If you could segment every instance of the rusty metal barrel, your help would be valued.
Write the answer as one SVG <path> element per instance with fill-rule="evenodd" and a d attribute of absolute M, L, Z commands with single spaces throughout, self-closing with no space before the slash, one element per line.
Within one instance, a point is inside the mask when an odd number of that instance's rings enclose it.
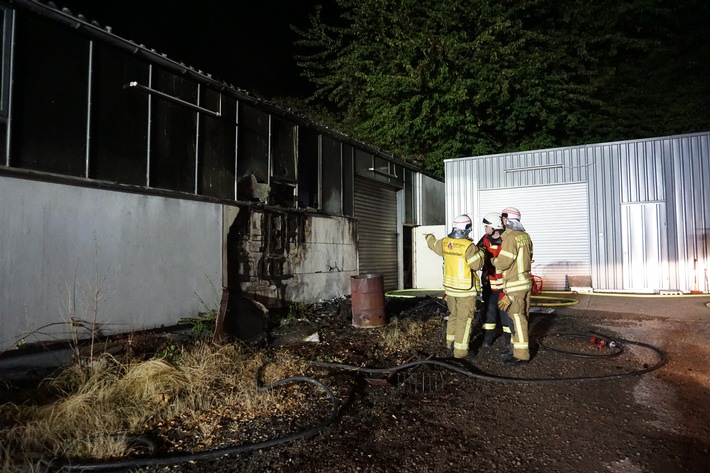
<path fill-rule="evenodd" d="M 385 303 L 383 275 L 371 273 L 356 275 L 351 277 L 352 320 L 352 326 L 363 328 L 371 328 L 380 327 L 385 324 Z"/>

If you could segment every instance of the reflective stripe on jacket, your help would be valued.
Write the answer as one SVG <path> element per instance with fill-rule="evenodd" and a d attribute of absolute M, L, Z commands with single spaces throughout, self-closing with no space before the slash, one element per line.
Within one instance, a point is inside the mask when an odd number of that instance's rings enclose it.
<path fill-rule="evenodd" d="M 529 235 L 525 232 L 506 229 L 502 235 L 502 241 L 500 253 L 492 260 L 495 267 L 503 272 L 504 289 L 509 293 L 522 292 L 529 292 L 532 288 L 532 279 L 530 275 L 533 250 L 533 244 Z"/>

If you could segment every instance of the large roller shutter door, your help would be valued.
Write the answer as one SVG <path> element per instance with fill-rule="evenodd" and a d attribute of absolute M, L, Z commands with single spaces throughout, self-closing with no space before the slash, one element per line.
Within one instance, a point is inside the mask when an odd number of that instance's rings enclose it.
<path fill-rule="evenodd" d="M 398 285 L 397 210 L 396 192 L 389 188 L 368 180 L 356 178 L 355 182 L 354 203 L 354 210 L 355 216 L 358 220 L 358 234 L 359 268 L 360 273 L 375 273 L 383 275 L 384 289 L 388 291 L 397 289 Z"/>
<path fill-rule="evenodd" d="M 489 190 L 479 192 L 480 215 L 493 211 L 500 212 L 504 206 L 512 206 L 518 208 L 522 215 L 521 222 L 532 238 L 534 250 L 532 272 L 543 278 L 545 290 L 561 290 L 566 288 L 566 276 L 591 275 L 590 252 L 590 233 L 587 186 L 586 182 L 556 185 Z"/>

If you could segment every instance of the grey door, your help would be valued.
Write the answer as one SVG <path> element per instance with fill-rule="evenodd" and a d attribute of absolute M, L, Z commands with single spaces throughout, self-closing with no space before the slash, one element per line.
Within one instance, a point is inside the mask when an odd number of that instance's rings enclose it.
<path fill-rule="evenodd" d="M 383 274 L 384 291 L 395 290 L 398 286 L 398 266 L 397 227 L 397 202 L 395 190 L 376 182 L 361 178 L 356 178 L 355 183 L 354 215 L 358 221 L 358 260 L 360 273 L 372 273 Z"/>

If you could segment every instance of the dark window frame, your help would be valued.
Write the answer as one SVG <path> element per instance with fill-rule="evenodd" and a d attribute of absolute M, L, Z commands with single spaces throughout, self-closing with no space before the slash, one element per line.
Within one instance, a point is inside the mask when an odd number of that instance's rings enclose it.
<path fill-rule="evenodd" d="M 0 20 L 0 25 L 2 29 L 0 36 L 0 48 L 1 60 L 0 65 L 1 69 L 0 74 L 0 122 L 7 123 L 9 114 L 11 66 L 11 51 L 13 39 L 13 24 L 14 10 L 8 8 L 0 4 L 0 14 L 3 16 Z"/>
<path fill-rule="evenodd" d="M 321 208 L 320 177 L 322 166 L 320 162 L 320 133 L 313 129 L 305 127 L 299 127 L 298 140 L 297 174 L 298 180 L 298 207 L 304 209 L 313 209 L 318 210 Z"/>
<path fill-rule="evenodd" d="M 14 14 L 12 52 L 12 90 L 9 135 L 8 166 L 52 174 L 86 178 L 88 163 L 88 141 L 90 78 L 90 68 L 92 41 L 78 31 L 64 29 L 62 25 L 48 18 L 23 12 Z"/>
<path fill-rule="evenodd" d="M 326 134 L 321 134 L 319 147 L 320 149 L 320 167 L 321 177 L 320 181 L 321 203 L 324 212 L 331 214 L 341 215 L 343 212 L 343 178 L 344 180 L 342 151 L 343 145 L 342 141 L 338 140 L 334 137 Z"/>
<path fill-rule="evenodd" d="M 5 166 L 29 170 L 39 175 L 55 175 L 87 185 L 126 184 L 138 188 L 195 196 L 240 201 L 238 186 L 241 171 L 253 166 L 259 176 L 258 182 L 272 189 L 267 203 L 288 207 L 314 210 L 331 215 L 353 216 L 354 175 L 358 174 L 400 189 L 411 185 L 406 176 L 407 167 L 365 146 L 359 146 L 351 141 L 286 113 L 279 113 L 270 104 L 248 99 L 219 87 L 203 77 L 181 71 L 157 57 L 138 55 L 83 29 L 67 29 L 62 32 L 61 40 L 86 42 L 89 65 L 85 95 L 86 128 L 83 132 L 83 173 L 72 163 L 62 164 L 60 155 L 56 166 L 34 166 L 33 161 L 18 161 L 5 149 Z M 140 118 L 145 118 L 145 144 L 126 149 L 117 146 L 115 141 L 136 135 L 135 129 L 107 140 L 98 150 L 96 120 L 107 115 L 104 108 L 121 106 L 121 99 L 106 100 L 105 89 L 103 101 L 96 102 L 99 78 L 93 62 L 97 51 L 115 47 L 127 60 L 126 69 L 134 68 L 136 61 L 147 70 L 147 79 L 142 72 L 128 82 L 142 87 L 127 84 L 117 94 L 147 94 Z M 0 4 L 0 60 L 0 134 L 10 132 L 10 137 L 0 135 L 0 141 L 13 146 L 18 113 L 12 109 L 18 93 L 13 86 L 16 65 L 13 61 L 18 19 L 26 13 Z M 84 60 L 78 49 L 66 47 L 66 55 L 74 57 L 72 66 Z M 161 134 L 165 143 L 161 158 L 157 159 L 156 134 Z M 114 123 L 126 120 L 122 118 L 101 124 L 103 136 L 108 136 Z M 250 149 L 243 146 L 251 127 L 254 136 L 247 139 L 259 142 Z M 122 164 L 109 161 L 123 153 L 132 155 Z M 251 109 L 249 114 L 258 117 L 250 124 L 242 115 L 242 109 Z M 42 147 L 54 146 L 55 136 L 45 135 Z M 20 52 L 26 71 L 31 48 Z M 26 96 L 42 86 L 40 82 L 24 88 Z M 156 179 L 162 167 L 171 168 L 169 175 Z M 120 166 L 136 167 L 135 171 L 122 174 Z M 135 103 L 123 113 L 135 113 Z M 33 103 L 16 101 L 21 105 L 27 109 Z M 255 155 L 245 160 L 245 151 L 252 151 Z M 26 128 L 22 139 L 27 140 L 27 133 L 35 130 Z M 223 116 L 223 103 L 230 110 Z M 48 154 L 40 147 L 38 156 Z M 116 88 L 117 81 L 111 81 L 111 89 Z M 73 159 L 80 154 L 73 148 Z M 66 27 L 55 21 L 54 27 Z M 174 87 L 163 87 L 168 83 L 175 83 Z M 215 139 L 220 142 L 215 145 L 208 142 Z M 144 89 L 140 92 L 126 89 Z"/>

